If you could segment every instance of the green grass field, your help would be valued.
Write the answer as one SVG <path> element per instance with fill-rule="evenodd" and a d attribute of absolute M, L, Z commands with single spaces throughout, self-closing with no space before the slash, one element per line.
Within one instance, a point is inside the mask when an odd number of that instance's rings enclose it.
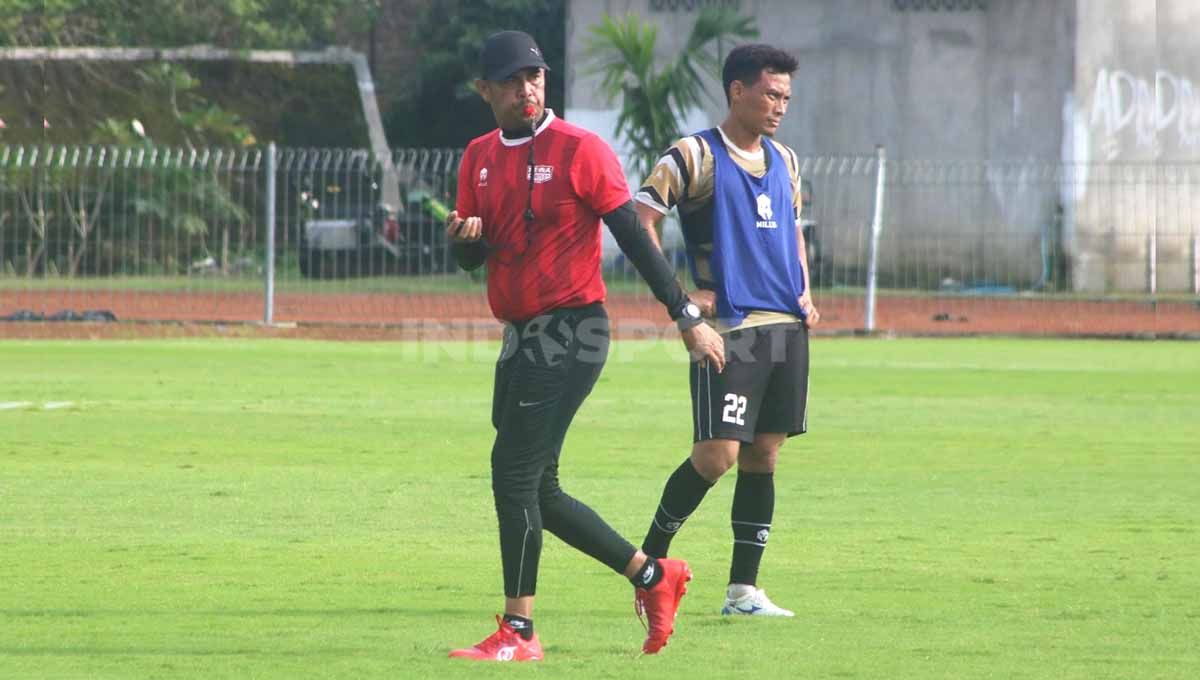
<path fill-rule="evenodd" d="M 274 341 L 0 342 L 0 678 L 318 678 L 588 677 L 1023 678 L 1193 678 L 1200 667 L 1200 344 L 985 340 L 815 340 L 814 344 L 810 433 L 786 445 L 777 484 L 778 506 L 761 582 L 776 601 L 799 612 L 794 620 L 727 620 L 717 615 L 728 569 L 731 477 L 720 483 L 675 542 L 675 553 L 690 560 L 696 575 L 670 645 L 657 657 L 636 658 L 644 631 L 632 614 L 631 589 L 621 578 L 547 536 L 536 621 L 548 658 L 539 667 L 484 667 L 444 658 L 449 647 L 472 644 L 491 632 L 501 603 L 497 540 L 489 477 L 492 345 L 347 344 Z M 637 542 L 649 521 L 664 479 L 686 454 L 690 433 L 685 367 L 674 345 L 617 343 L 603 378 L 576 420 L 563 454 L 563 485 Z"/>

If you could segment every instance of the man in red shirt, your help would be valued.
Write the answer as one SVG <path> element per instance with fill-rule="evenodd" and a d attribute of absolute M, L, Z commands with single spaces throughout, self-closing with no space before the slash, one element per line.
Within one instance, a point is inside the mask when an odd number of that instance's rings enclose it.
<path fill-rule="evenodd" d="M 544 106 L 546 65 L 534 40 L 524 32 L 506 31 L 489 36 L 482 49 L 482 78 L 474 84 L 491 107 L 499 128 L 470 142 L 459 169 L 456 210 L 447 217 L 447 233 L 458 264 L 469 271 L 486 262 L 490 309 L 505 325 L 504 341 L 496 368 L 492 420 L 497 432 L 491 455 L 493 493 L 499 522 L 506 608 L 497 632 L 472 647 L 452 651 L 449 656 L 481 660 L 541 660 L 542 649 L 533 629 L 532 613 L 543 528 L 631 580 L 637 604 L 649 621 L 643 652 L 657 653 L 673 631 L 673 620 L 690 575 L 686 561 L 650 558 L 623 538 L 586 505 L 563 492 L 558 483 L 559 454 L 571 420 L 597 380 L 608 352 L 609 326 L 603 303 L 606 292 L 600 273 L 601 219 L 675 321 L 692 356 L 710 361 L 720 370 L 725 366 L 721 336 L 700 321 L 699 308 L 686 297 L 665 259 L 639 224 L 624 175 L 613 151 L 596 135 L 565 122 Z"/>

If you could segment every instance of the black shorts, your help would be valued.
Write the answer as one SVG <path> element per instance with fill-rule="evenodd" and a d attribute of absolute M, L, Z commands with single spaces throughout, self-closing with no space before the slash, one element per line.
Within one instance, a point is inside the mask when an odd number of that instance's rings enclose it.
<path fill-rule="evenodd" d="M 609 319 L 601 303 L 581 307 L 557 309 L 528 321 L 506 324 L 500 356 L 496 366 L 493 396 L 492 421 L 498 432 L 497 445 L 506 450 L 519 451 L 534 450 L 549 451 L 560 444 L 575 413 L 595 384 L 605 363 L 610 343 Z"/>
<path fill-rule="evenodd" d="M 802 322 L 788 322 L 737 330 L 724 334 L 726 363 L 724 371 L 719 373 L 707 362 L 695 362 L 689 367 L 695 442 L 713 439 L 728 439 L 751 443 L 757 433 L 785 433 L 790 437 L 807 431 L 806 411 L 809 373 L 808 330 Z"/>

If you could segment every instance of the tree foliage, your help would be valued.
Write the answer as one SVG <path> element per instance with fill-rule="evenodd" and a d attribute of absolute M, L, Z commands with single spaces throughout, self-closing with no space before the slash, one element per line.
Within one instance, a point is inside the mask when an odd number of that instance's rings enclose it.
<path fill-rule="evenodd" d="M 0 62 L 0 137 L 0 143 L 88 143 L 112 138 L 95 139 L 96 124 L 108 117 L 142 120 L 160 143 L 187 145 L 250 144 L 257 138 L 301 146 L 366 144 L 366 132 L 362 116 L 346 116 L 340 105 L 355 86 L 349 68 L 312 65 L 297 68 L 275 65 L 222 62 L 177 62 L 161 64 L 113 62 Z M 0 46 L 70 46 L 174 47 L 202 44 L 231 49 L 320 49 L 335 42 L 337 30 L 353 30 L 379 14 L 381 0 L 0 0 Z"/>
<path fill-rule="evenodd" d="M 602 76 L 602 91 L 611 103 L 621 100 L 616 133 L 631 144 L 633 170 L 638 177 L 647 177 L 658 157 L 675 141 L 684 135 L 679 126 L 689 110 L 702 107 L 706 91 L 703 78 L 707 74 L 720 79 L 721 62 L 715 48 L 722 38 L 745 38 L 758 36 L 751 18 L 741 16 L 736 10 L 722 5 L 708 7 L 701 11 L 683 49 L 672 59 L 665 61 L 656 56 L 657 27 L 630 14 L 622 18 L 604 17 L 601 23 L 592 28 L 585 47 L 588 72 Z"/>
<path fill-rule="evenodd" d="M 203 44 L 232 49 L 319 49 L 337 42 L 338 31 L 364 32 L 381 14 L 385 0 L 0 0 L 0 46 L 146 46 L 169 47 Z M 529 31 L 538 41 L 551 68 L 547 86 L 548 104 L 561 112 L 564 99 L 565 0 L 429 0 L 416 6 L 410 39 L 422 55 L 408 82 L 393 99 L 385 123 L 392 146 L 460 146 L 495 125 L 489 110 L 473 90 L 472 81 L 477 75 L 478 50 L 486 35 L 505 28 Z M 330 76 L 305 66 L 305 77 L 291 80 L 268 106 L 275 114 L 268 127 L 260 127 L 238 97 L 209 97 L 215 105 L 228 99 L 258 136 L 298 146 L 364 144 L 366 131 L 346 124 L 346 115 L 325 116 L 330 101 L 342 102 L 338 93 L 323 99 L 314 92 L 333 88 Z M 90 83 L 101 89 L 111 78 L 103 67 L 88 66 Z M 208 83 L 210 66 L 187 64 L 181 68 Z M 4 94 L 4 65 L 0 63 L 0 109 L 7 97 L 20 106 L 22 101 L 14 93 Z M 28 81 L 54 80 L 33 74 Z M 75 89 L 86 94 L 88 82 Z M 9 139 L 21 137 L 10 128 Z M 347 80 L 344 70 L 337 79 Z"/>
<path fill-rule="evenodd" d="M 0 46 L 176 46 L 206 44 L 227 48 L 277 48 L 304 49 L 330 43 L 338 16 L 379 7 L 377 0 L 137 0 L 0 0 Z"/>
<path fill-rule="evenodd" d="M 462 147 L 475 137 L 496 126 L 491 111 L 474 90 L 473 82 L 478 76 L 479 50 L 488 34 L 503 30 L 522 30 L 532 35 L 538 43 L 551 70 L 547 80 L 547 104 L 561 113 L 564 100 L 565 43 L 565 0 L 440 0 L 426 5 L 413 25 L 412 41 L 422 46 L 422 55 L 410 83 L 392 103 L 391 112 L 385 123 L 392 146 Z"/>

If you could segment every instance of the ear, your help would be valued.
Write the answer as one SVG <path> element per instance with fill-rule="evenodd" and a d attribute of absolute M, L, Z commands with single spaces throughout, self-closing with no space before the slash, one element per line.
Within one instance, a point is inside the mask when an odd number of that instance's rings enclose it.
<path fill-rule="evenodd" d="M 744 83 L 739 80 L 733 80 L 730 84 L 730 97 L 731 101 L 739 98 L 744 94 L 745 88 Z"/>
<path fill-rule="evenodd" d="M 476 79 L 474 82 L 474 87 L 475 89 L 486 103 L 491 103 L 491 92 L 489 83 L 485 80 L 481 79 Z"/>

